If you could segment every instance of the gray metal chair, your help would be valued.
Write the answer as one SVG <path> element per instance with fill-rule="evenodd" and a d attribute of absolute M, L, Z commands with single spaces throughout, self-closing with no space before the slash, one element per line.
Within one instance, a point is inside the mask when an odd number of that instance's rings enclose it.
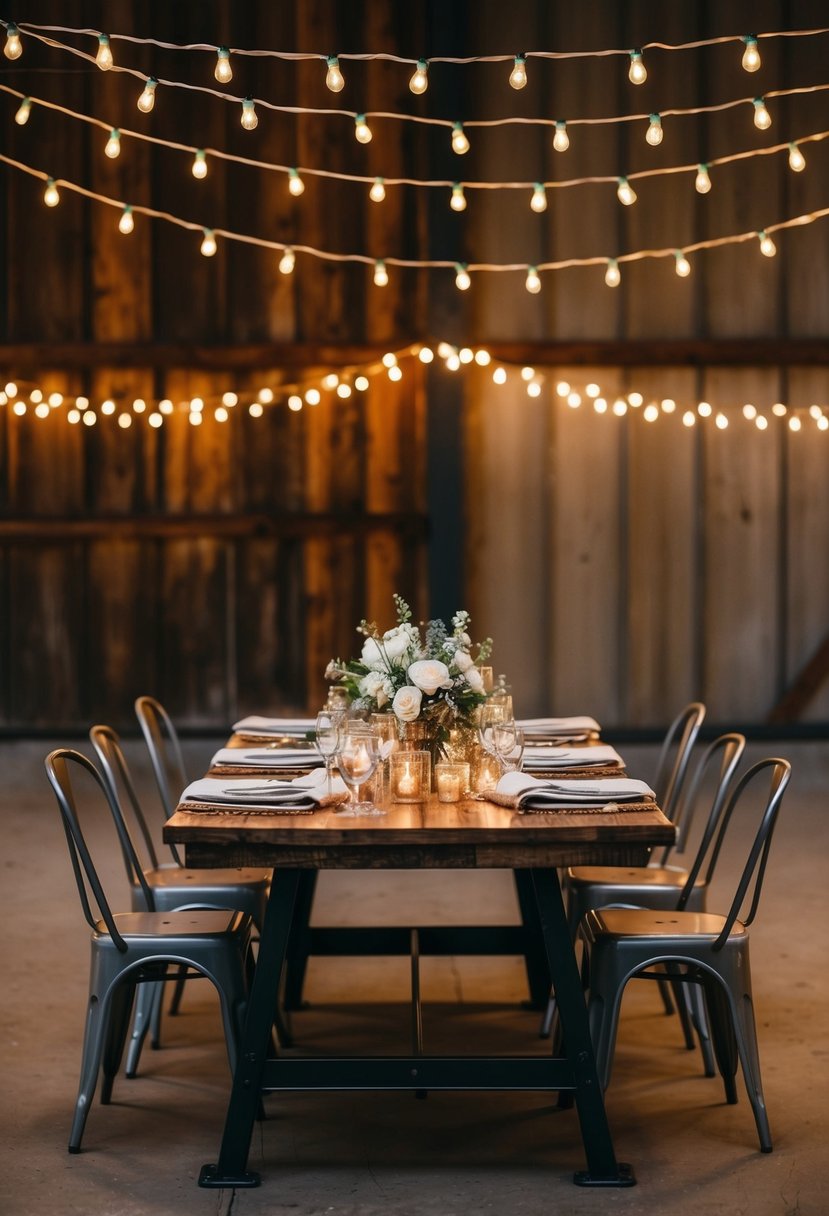
<path fill-rule="evenodd" d="M 117 830 L 120 846 L 130 852 L 130 843 L 117 806 L 96 766 L 86 757 L 71 749 L 56 749 L 45 760 L 47 776 L 57 798 L 85 919 L 92 930 L 89 988 L 79 1087 L 68 1146 L 70 1153 L 78 1153 L 99 1074 L 102 1070 L 101 1102 L 108 1105 L 122 1056 L 136 987 L 162 982 L 172 967 L 186 967 L 188 976 L 207 977 L 217 988 L 231 1070 L 235 1068 L 247 998 L 247 980 L 252 919 L 246 914 L 232 910 L 114 913 L 108 901 L 79 821 L 76 789 L 82 786 L 84 795 L 107 808 Z M 145 880 L 136 856 L 130 859 L 148 908 L 152 906 L 153 892 Z"/>
<path fill-rule="evenodd" d="M 759 761 L 740 778 L 723 811 L 718 824 L 710 824 L 673 912 L 645 909 L 603 908 L 589 910 L 579 929 L 586 947 L 586 979 L 589 993 L 588 1014 L 600 1082 L 605 1088 L 609 1082 L 621 1003 L 626 984 L 632 978 L 662 979 L 661 965 L 670 965 L 675 980 L 702 986 L 717 1060 L 729 1104 L 737 1101 L 735 1074 L 739 1059 L 763 1152 L 771 1152 L 772 1142 L 762 1089 L 751 985 L 748 927 L 755 919 L 774 828 L 792 768 L 786 760 L 773 758 Z M 702 867 L 715 865 L 735 809 L 748 801 L 756 813 L 756 799 L 760 800 L 759 823 L 727 915 L 688 910 Z"/>
<path fill-rule="evenodd" d="M 117 733 L 109 726 L 98 724 L 90 729 L 89 736 L 97 756 L 105 783 L 119 810 L 117 822 L 127 875 L 130 885 L 133 911 L 164 911 L 191 908 L 235 909 L 250 915 L 257 929 L 261 931 L 270 885 L 271 871 L 239 868 L 221 869 L 188 869 L 172 861 L 161 864 Z M 144 1037 L 149 1027 L 153 1047 L 159 1047 L 162 986 L 154 989 L 148 985 L 139 992 L 136 1004 L 135 1028 L 127 1055 L 126 1073 L 130 1078 L 136 1075 Z M 178 976 L 177 996 L 180 1000 L 183 976 Z M 177 1012 L 179 1001 L 175 999 L 170 1012 Z M 148 905 L 146 897 L 148 889 L 153 900 Z"/>
<path fill-rule="evenodd" d="M 144 695 L 137 698 L 134 704 L 136 715 L 149 752 L 152 767 L 165 816 L 169 818 L 175 810 L 179 795 L 187 784 L 186 771 L 180 742 L 173 722 L 164 708 L 154 697 Z"/>

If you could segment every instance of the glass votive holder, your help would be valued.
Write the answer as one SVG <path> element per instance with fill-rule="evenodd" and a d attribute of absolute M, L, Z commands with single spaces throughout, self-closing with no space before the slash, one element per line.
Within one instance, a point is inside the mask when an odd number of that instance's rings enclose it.
<path fill-rule="evenodd" d="M 399 743 L 398 736 L 397 717 L 392 713 L 372 713 L 369 719 L 373 730 L 384 744 L 391 745 L 381 749 L 385 760 L 393 750 L 397 750 Z"/>
<path fill-rule="evenodd" d="M 390 796 L 392 801 L 397 803 L 426 801 L 430 796 L 431 760 L 429 752 L 424 750 L 393 752 L 389 759 Z"/>
<path fill-rule="evenodd" d="M 475 790 L 480 793 L 486 793 L 494 789 L 501 775 L 500 768 L 497 758 L 482 751 L 477 765 L 474 783 Z"/>
<path fill-rule="evenodd" d="M 479 668 L 483 683 L 483 690 L 485 694 L 491 693 L 493 689 L 493 667 L 489 665 L 481 665 Z"/>
<path fill-rule="evenodd" d="M 465 762 L 440 762 L 435 765 L 436 787 L 439 802 L 459 802 L 469 788 L 470 776 L 470 765 Z"/>

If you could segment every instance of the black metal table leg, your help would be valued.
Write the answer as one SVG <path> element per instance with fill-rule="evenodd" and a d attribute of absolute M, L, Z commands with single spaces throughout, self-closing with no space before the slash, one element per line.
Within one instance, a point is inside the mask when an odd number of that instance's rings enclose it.
<path fill-rule="evenodd" d="M 285 969 L 284 998 L 284 1007 L 288 1012 L 302 1008 L 302 995 L 308 960 L 311 950 L 310 920 L 318 875 L 317 871 L 302 871 L 294 911 Z"/>
<path fill-rule="evenodd" d="M 281 974 L 287 950 L 294 907 L 302 871 L 281 869 L 275 870 L 261 935 L 256 969 L 248 1006 L 238 1063 L 235 1071 L 221 1147 L 217 1164 L 203 1166 L 198 1183 L 203 1187 L 254 1187 L 260 1184 L 260 1175 L 246 1169 L 253 1128 L 260 1102 L 262 1075 L 270 1045 L 271 1029 Z"/>
<path fill-rule="evenodd" d="M 575 1173 L 574 1181 L 581 1186 L 618 1187 L 634 1185 L 635 1179 L 631 1167 L 616 1160 L 590 1036 L 585 1002 L 564 908 L 558 876 L 554 869 L 531 871 L 546 952 L 561 1021 L 564 1049 L 573 1071 L 575 1099 L 587 1161 L 587 1170 Z"/>
<path fill-rule="evenodd" d="M 539 919 L 538 908 L 532 883 L 531 870 L 513 870 L 514 881 L 525 939 L 524 948 L 524 959 L 530 995 L 530 1008 L 543 1010 L 547 1004 L 551 987 L 550 972 Z"/>

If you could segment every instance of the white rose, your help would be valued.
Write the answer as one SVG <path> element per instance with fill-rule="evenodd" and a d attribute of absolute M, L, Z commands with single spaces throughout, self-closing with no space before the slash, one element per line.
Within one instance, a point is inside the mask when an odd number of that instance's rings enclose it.
<path fill-rule="evenodd" d="M 473 665 L 473 661 L 470 654 L 460 648 L 455 653 L 453 661 L 455 666 L 459 672 L 464 673 L 468 671 Z"/>
<path fill-rule="evenodd" d="M 400 627 L 388 631 L 384 634 L 383 645 L 388 659 L 392 661 L 401 658 L 409 647 L 411 639 L 406 631 Z"/>
<path fill-rule="evenodd" d="M 412 683 L 428 695 L 432 695 L 440 688 L 447 688 L 452 686 L 452 682 L 447 665 L 437 659 L 419 661 L 410 665 L 407 674 Z"/>
<path fill-rule="evenodd" d="M 361 662 L 365 665 L 371 667 L 376 667 L 384 664 L 383 654 L 376 639 L 368 637 L 363 646 L 361 656 Z"/>
<path fill-rule="evenodd" d="M 413 721 L 419 716 L 422 698 L 422 694 L 419 688 L 408 686 L 403 686 L 396 692 L 392 705 L 393 711 L 398 719 L 405 722 Z"/>
<path fill-rule="evenodd" d="M 378 698 L 383 694 L 384 676 L 379 672 L 375 671 L 371 671 L 361 680 L 359 685 L 360 695 L 372 698 Z"/>
<path fill-rule="evenodd" d="M 484 690 L 483 678 L 478 668 L 471 666 L 464 674 L 465 680 L 473 690 L 478 693 L 482 693 Z"/>

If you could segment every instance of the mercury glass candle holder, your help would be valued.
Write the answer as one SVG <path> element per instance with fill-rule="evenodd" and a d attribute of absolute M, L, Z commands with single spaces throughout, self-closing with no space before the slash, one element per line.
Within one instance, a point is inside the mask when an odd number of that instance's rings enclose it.
<path fill-rule="evenodd" d="M 395 751 L 390 757 L 390 795 L 393 803 L 410 803 L 426 801 L 430 796 L 431 762 L 429 752 L 424 750 Z"/>
<path fill-rule="evenodd" d="M 470 780 L 470 765 L 465 762 L 440 762 L 435 767 L 437 797 L 440 802 L 452 803 L 460 801 L 469 788 Z"/>

